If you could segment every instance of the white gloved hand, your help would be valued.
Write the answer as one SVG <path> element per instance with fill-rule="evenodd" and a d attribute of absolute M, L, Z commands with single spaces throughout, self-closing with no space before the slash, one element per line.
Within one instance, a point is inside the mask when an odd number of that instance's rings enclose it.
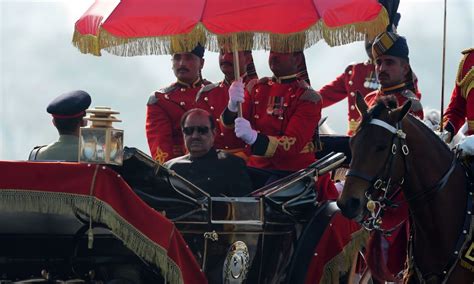
<path fill-rule="evenodd" d="M 451 132 L 444 130 L 442 131 L 444 132 L 434 131 L 437 136 L 444 142 L 448 144 L 449 143 L 451 142 L 452 138 Z"/>
<path fill-rule="evenodd" d="M 474 135 L 469 135 L 471 136 L 467 136 L 461 140 L 462 141 L 455 146 L 455 148 L 458 150 L 456 151 L 461 151 L 461 157 L 470 156 L 474 156 Z"/>
<path fill-rule="evenodd" d="M 249 121 L 244 118 L 240 117 L 239 117 L 235 119 L 235 128 L 234 130 L 237 137 L 241 139 L 247 144 L 251 145 L 254 144 L 257 138 L 257 131 L 253 130 L 251 126 Z"/>
<path fill-rule="evenodd" d="M 428 119 L 424 119 L 426 120 L 423 120 L 423 123 L 429 128 L 433 131 L 437 131 L 439 128 L 439 124 Z"/>
<path fill-rule="evenodd" d="M 228 92 L 229 94 L 228 109 L 232 112 L 237 112 L 239 108 L 239 104 L 244 102 L 244 85 L 241 77 L 238 81 L 234 81 L 231 85 Z"/>
<path fill-rule="evenodd" d="M 438 110 L 434 110 L 432 109 L 430 110 L 425 110 L 424 112 L 424 116 L 423 120 L 424 124 L 432 130 L 434 131 L 439 130 L 440 118 L 440 113 Z"/>

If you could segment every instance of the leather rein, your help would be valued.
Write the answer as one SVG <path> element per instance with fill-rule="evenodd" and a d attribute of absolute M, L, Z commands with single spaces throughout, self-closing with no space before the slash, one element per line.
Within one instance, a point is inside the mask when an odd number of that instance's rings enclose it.
<path fill-rule="evenodd" d="M 392 200 L 399 194 L 406 175 L 410 172 L 406 157 L 410 153 L 406 142 L 406 134 L 401 127 L 401 122 L 398 122 L 395 127 L 382 120 L 373 118 L 367 123 L 381 127 L 392 133 L 392 141 L 391 152 L 386 160 L 385 166 L 376 176 L 371 176 L 351 168 L 346 175 L 359 178 L 370 183 L 370 186 L 366 189 L 365 194 L 368 200 L 367 204 L 367 208 L 370 213 L 361 220 L 360 224 L 368 231 L 376 230 L 387 236 L 399 227 L 405 220 L 391 228 L 387 230 L 381 229 L 382 217 L 387 207 L 395 208 L 400 205 Z M 460 252 L 467 240 L 471 225 L 471 217 L 473 210 L 473 198 L 474 184 L 470 183 L 469 192 L 467 199 L 467 211 L 462 230 L 456 243 L 455 249 L 441 272 L 435 275 L 442 277 L 444 283 L 454 268 L 459 258 Z M 404 202 L 415 200 L 440 191 L 445 187 L 457 164 L 457 160 L 454 154 L 450 167 L 435 185 L 427 188 L 409 197 L 407 195 Z M 404 173 L 402 179 L 396 182 L 392 181 L 391 174 L 394 162 L 394 157 L 399 153 L 398 149 L 401 149 L 401 153 L 404 164 Z M 410 268 L 414 270 L 421 283 L 425 283 L 426 278 L 436 273 L 430 273 L 422 274 L 415 264 L 413 252 L 413 233 L 410 232 L 409 255 Z M 395 190 L 390 190 L 395 186 Z"/>
<path fill-rule="evenodd" d="M 402 129 L 400 121 L 394 127 L 381 119 L 373 118 L 367 123 L 381 127 L 392 133 L 391 152 L 387 158 L 384 167 L 374 176 L 368 175 L 362 172 L 352 169 L 347 172 L 346 176 L 350 176 L 359 178 L 368 182 L 370 185 L 365 191 L 365 195 L 367 199 L 367 209 L 370 213 L 360 221 L 361 225 L 368 231 L 377 230 L 383 234 L 388 235 L 402 225 L 405 220 L 391 228 L 387 230 L 381 229 L 382 217 L 386 208 L 394 208 L 398 207 L 400 203 L 394 202 L 394 198 L 401 192 L 401 187 L 407 175 L 411 170 L 406 158 L 410 152 L 406 142 L 406 134 Z M 435 185 L 407 198 L 402 202 L 406 202 L 424 197 L 432 192 L 437 192 L 444 188 L 455 168 L 457 159 L 453 156 L 450 168 L 446 172 Z M 404 165 L 404 172 L 401 179 L 397 181 L 393 181 L 391 175 L 397 153 L 401 153 Z"/>

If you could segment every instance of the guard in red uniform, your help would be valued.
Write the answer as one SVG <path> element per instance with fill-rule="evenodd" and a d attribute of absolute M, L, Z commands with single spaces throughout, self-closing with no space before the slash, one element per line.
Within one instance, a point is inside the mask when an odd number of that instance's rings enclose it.
<path fill-rule="evenodd" d="M 298 79 L 298 69 L 301 64 L 302 52 L 288 53 L 279 53 L 271 51 L 269 58 L 269 65 L 274 74 L 274 78 L 262 78 L 253 86 L 244 91 L 244 84 L 238 81 L 233 83 L 229 89 L 229 103 L 222 116 L 222 122 L 225 127 L 234 128 L 236 135 L 246 143 L 248 156 L 247 166 L 282 172 L 293 172 L 306 167 L 315 161 L 313 135 L 321 116 L 321 97 L 304 81 Z M 322 188 L 320 195 L 322 199 L 332 199 L 337 198 L 337 191 L 333 184 L 325 184 Z M 238 104 L 243 102 L 243 117 L 237 117 Z M 327 181 L 322 178 L 318 184 L 322 184 Z"/>
<path fill-rule="evenodd" d="M 342 100 L 347 98 L 348 102 L 348 135 L 352 135 L 358 125 L 358 121 L 360 120 L 360 115 L 355 105 L 355 95 L 358 90 L 364 97 L 371 92 L 379 88 L 379 84 L 375 72 L 375 67 L 372 60 L 372 55 L 371 51 L 372 43 L 366 39 L 365 46 L 369 59 L 362 63 L 354 63 L 348 66 L 343 73 L 330 83 L 322 87 L 319 91 L 323 99 L 322 108 L 328 107 Z"/>
<path fill-rule="evenodd" d="M 372 50 L 375 66 L 376 74 L 381 85 L 380 89 L 369 94 L 364 98 L 369 106 L 375 105 L 378 99 L 384 96 L 391 95 L 396 96 L 399 106 L 408 100 L 412 100 L 411 113 L 422 119 L 423 117 L 423 110 L 420 102 L 421 94 L 415 90 L 414 83 L 414 77 L 409 62 L 409 51 L 406 39 L 392 32 L 384 32 L 377 36 L 373 43 Z M 386 211 L 383 218 L 382 230 L 393 230 L 390 235 L 383 236 L 381 243 L 383 252 L 387 255 L 385 263 L 379 265 L 385 265 L 388 270 L 393 276 L 397 276 L 404 268 L 407 251 L 408 235 L 409 237 L 408 209 L 403 192 L 395 198 L 394 202 L 402 205 Z"/>
<path fill-rule="evenodd" d="M 233 127 L 235 122 L 235 130 L 236 136 L 242 139 L 249 147 L 251 155 L 248 161 L 248 165 L 253 167 L 276 170 L 295 171 L 306 167 L 314 161 L 314 153 L 313 134 L 321 115 L 321 97 L 303 81 L 298 80 L 297 67 L 301 58 L 300 53 L 278 53 L 271 51 L 269 59 L 270 67 L 274 73 L 275 77 L 261 79 L 244 95 L 244 83 L 235 81 L 229 89 L 230 100 L 227 108 L 223 115 L 223 124 L 229 127 Z M 244 118 L 236 118 L 237 103 L 244 101 L 243 107 Z"/>
<path fill-rule="evenodd" d="M 148 143 L 152 157 L 158 162 L 163 163 L 168 160 L 185 154 L 185 149 L 181 131 L 180 130 L 180 120 L 182 115 L 188 110 L 194 108 L 196 95 L 203 86 L 210 83 L 204 81 L 201 76 L 201 72 L 204 62 L 204 48 L 200 44 L 189 53 L 178 53 L 174 54 L 172 60 L 174 73 L 178 80 L 170 86 L 155 92 L 151 96 L 147 104 L 146 127 L 146 131 Z"/>
<path fill-rule="evenodd" d="M 204 86 L 198 93 L 196 99 L 196 107 L 207 110 L 213 116 L 216 121 L 217 131 L 214 144 L 215 148 L 224 150 L 235 154 L 245 159 L 244 149 L 245 143 L 240 139 L 236 137 L 233 129 L 229 129 L 221 126 L 220 117 L 227 105 L 229 97 L 228 94 L 229 88 L 234 79 L 234 64 L 233 53 L 221 50 L 219 57 L 219 65 L 221 70 L 224 74 L 224 79 L 220 82 Z M 253 63 L 251 51 L 239 51 L 239 59 L 240 77 L 246 86 L 252 80 L 256 80 L 256 73 Z"/>
<path fill-rule="evenodd" d="M 444 129 L 449 132 L 449 136 L 446 140 L 450 142 L 454 136 L 465 122 L 467 118 L 468 130 L 467 135 L 474 135 L 474 53 L 474 48 L 469 48 L 469 49 L 462 51 L 463 57 L 459 65 L 458 72 L 456 78 L 456 83 L 452 93 L 450 102 L 443 118 L 444 122 Z"/>
<path fill-rule="evenodd" d="M 378 99 L 384 96 L 391 95 L 396 96 L 399 106 L 408 100 L 412 100 L 411 113 L 423 120 L 423 108 L 420 102 L 421 94 L 415 87 L 415 79 L 409 63 L 409 51 L 406 39 L 393 32 L 384 32 L 377 36 L 372 46 L 372 51 L 375 64 L 375 69 L 378 80 L 381 86 L 379 90 L 370 93 L 364 98 L 369 106 L 375 105 Z"/>

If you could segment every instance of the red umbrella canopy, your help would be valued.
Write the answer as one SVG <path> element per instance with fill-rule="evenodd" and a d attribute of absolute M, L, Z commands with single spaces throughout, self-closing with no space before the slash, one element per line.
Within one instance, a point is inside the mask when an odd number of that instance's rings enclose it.
<path fill-rule="evenodd" d="M 387 12 L 377 0 L 224 0 L 97 0 L 76 23 L 73 42 L 82 52 L 99 55 L 102 49 L 117 55 L 128 56 L 154 54 L 165 54 L 192 50 L 198 43 L 205 44 L 209 50 L 218 51 L 221 46 L 231 46 L 232 40 L 236 41 L 239 50 L 260 49 L 273 49 L 279 51 L 295 51 L 307 48 L 323 38 L 331 46 L 344 44 L 363 39 L 366 35 L 372 37 L 384 30 L 389 23 Z"/>

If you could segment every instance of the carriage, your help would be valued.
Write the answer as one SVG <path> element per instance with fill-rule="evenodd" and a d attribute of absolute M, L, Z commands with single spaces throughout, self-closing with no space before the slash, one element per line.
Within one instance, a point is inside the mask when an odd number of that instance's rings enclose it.
<path fill-rule="evenodd" d="M 0 232 L 2 256 L 0 260 L 0 281 L 36 281 L 40 283 L 131 283 L 200 283 L 206 279 L 211 283 L 303 283 L 315 248 L 334 214 L 338 211 L 335 202 L 317 202 L 313 179 L 344 164 L 345 154 L 330 153 L 308 167 L 260 188 L 244 197 L 212 197 L 176 173 L 161 166 L 136 148 L 125 148 L 123 166 L 108 166 L 54 162 L 0 162 L 6 178 L 0 182 L 0 201 L 1 205 Z M 172 234 L 176 228 L 182 234 Z"/>

